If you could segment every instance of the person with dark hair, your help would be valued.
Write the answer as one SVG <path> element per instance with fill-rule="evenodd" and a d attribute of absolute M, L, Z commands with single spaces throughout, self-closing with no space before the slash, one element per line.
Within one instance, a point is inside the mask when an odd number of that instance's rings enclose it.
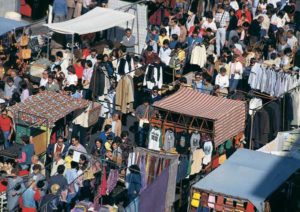
<path fill-rule="evenodd" d="M 23 177 L 22 179 L 19 175 L 19 171 L 17 168 L 13 168 L 11 172 L 11 174 L 7 181 L 7 187 L 6 191 L 7 199 L 7 209 L 8 211 L 12 211 L 16 210 L 19 202 L 18 202 L 20 197 L 25 190 L 26 189 L 24 184 Z"/>
<path fill-rule="evenodd" d="M 8 115 L 8 111 L 6 109 L 2 111 L 0 118 L 0 130 L 2 131 L 4 139 L 4 147 L 5 149 L 9 148 L 11 144 L 10 142 L 12 133 L 13 133 L 13 123 L 11 119 Z"/>
<path fill-rule="evenodd" d="M 125 34 L 122 39 L 121 44 L 126 47 L 126 52 L 134 53 L 135 51 L 135 43 L 136 41 L 135 36 L 132 35 L 132 30 L 128 28 L 126 29 L 125 30 Z"/>
<path fill-rule="evenodd" d="M 40 194 L 42 198 L 46 193 L 48 185 L 48 183 L 47 183 L 45 175 L 42 174 L 42 166 L 39 164 L 34 164 L 32 170 L 33 168 L 33 173 L 32 173 L 28 176 L 33 179 L 36 184 L 38 185 L 39 182 L 43 182 L 39 188 L 40 190 Z"/>
<path fill-rule="evenodd" d="M 91 90 L 89 89 L 92 76 L 93 72 L 93 65 L 92 61 L 88 60 L 87 60 L 85 64 L 85 68 L 83 72 L 82 79 L 83 92 L 82 94 L 84 99 L 91 100 Z"/>
<path fill-rule="evenodd" d="M 115 136 L 120 136 L 122 131 L 122 123 L 120 119 L 120 114 L 116 112 L 114 113 L 113 113 L 111 118 L 109 118 L 105 119 L 103 126 L 103 130 L 102 128 L 103 131 L 106 125 L 111 125 L 112 127 L 112 134 L 113 132 Z"/>
<path fill-rule="evenodd" d="M 171 49 L 175 49 L 176 44 L 178 43 L 178 35 L 176 34 L 172 34 L 170 38 L 169 47 Z"/>
<path fill-rule="evenodd" d="M 29 96 L 29 92 L 27 83 L 25 81 L 21 81 L 20 84 L 20 89 L 21 97 L 20 95 L 21 102 L 24 102 Z"/>
<path fill-rule="evenodd" d="M 14 160 L 18 163 L 19 163 L 22 169 L 28 169 L 31 164 L 31 158 L 34 154 L 34 145 L 30 143 L 30 139 L 27 135 L 23 135 L 21 138 L 23 145 L 22 149 L 18 157 L 19 158 Z"/>
<path fill-rule="evenodd" d="M 92 68 L 94 68 L 94 67 L 97 62 L 97 55 L 98 57 L 97 51 L 94 47 L 92 50 L 91 48 L 90 56 L 89 54 L 86 58 L 86 61 L 90 60 L 92 63 Z"/>
<path fill-rule="evenodd" d="M 15 91 L 12 96 L 12 97 L 9 102 L 9 106 L 12 106 L 16 104 L 17 103 L 21 102 L 20 96 L 19 92 Z"/>
<path fill-rule="evenodd" d="M 55 92 L 59 92 L 60 89 L 59 86 L 55 81 L 55 77 L 53 75 L 49 75 L 47 85 L 46 83 L 45 90 Z"/>
<path fill-rule="evenodd" d="M 147 65 L 155 62 L 156 59 L 159 58 L 157 53 L 153 52 L 153 47 L 148 45 L 146 49 L 147 50 L 143 52 L 142 57 L 142 63 L 145 65 Z"/>
<path fill-rule="evenodd" d="M 57 167 L 57 171 L 56 175 L 52 176 L 49 180 L 49 184 L 48 189 L 49 191 L 50 189 L 54 184 L 58 184 L 60 186 L 60 190 L 65 190 L 67 188 L 68 184 L 68 183 L 65 177 L 64 178 L 65 167 L 64 165 L 60 165 Z"/>
<path fill-rule="evenodd" d="M 153 107 L 149 104 L 149 99 L 147 98 L 145 98 L 142 105 L 138 106 L 136 110 L 135 115 L 139 123 L 138 134 L 138 139 L 136 139 L 136 142 L 137 146 L 144 147 L 145 147 L 145 142 L 147 131 L 149 130 L 148 127 L 150 119 L 154 116 L 155 112 Z"/>
<path fill-rule="evenodd" d="M 108 124 L 106 124 L 103 129 L 103 130 L 99 135 L 99 139 L 103 140 L 102 141 L 102 145 L 104 145 L 108 139 L 108 137 L 112 137 L 110 138 L 114 139 L 115 135 L 112 131 L 112 125 Z"/>
<path fill-rule="evenodd" d="M 4 90 L 4 97 L 6 100 L 10 100 L 11 99 L 14 92 L 17 88 L 14 84 L 14 81 L 12 77 L 7 77 L 6 80 Z"/>
<path fill-rule="evenodd" d="M 171 49 L 169 47 L 169 40 L 164 40 L 163 42 L 163 46 L 160 48 L 159 53 L 159 57 L 164 64 L 167 65 L 169 64 L 170 59 Z"/>
<path fill-rule="evenodd" d="M 69 151 L 71 149 L 75 151 L 77 151 L 83 153 L 87 153 L 86 148 L 82 145 L 79 143 L 79 136 L 74 136 L 73 138 L 72 136 L 71 142 L 72 146 L 71 144 L 68 150 Z"/>
<path fill-rule="evenodd" d="M 67 86 L 74 85 L 76 86 L 78 82 L 78 79 L 76 75 L 74 66 L 73 65 L 69 65 L 67 69 L 68 73 L 67 78 L 66 76 L 65 83 L 63 83 Z"/>
<path fill-rule="evenodd" d="M 158 45 L 161 47 L 163 44 L 164 40 L 169 40 L 169 37 L 166 29 L 165 28 L 161 28 L 160 30 L 160 34 L 158 40 Z M 178 34 L 177 36 L 179 36 Z"/>
<path fill-rule="evenodd" d="M 140 191 L 142 187 L 142 181 L 139 167 L 137 166 L 139 165 L 131 165 L 129 168 L 130 173 L 127 175 L 125 180 L 128 184 L 127 191 L 129 202 L 133 201 L 139 194 Z"/>
<path fill-rule="evenodd" d="M 91 153 L 92 155 L 97 157 L 99 158 L 104 157 L 105 153 L 105 149 L 103 144 L 102 146 L 103 141 L 101 139 L 97 139 L 96 141 L 95 139 L 95 143 L 92 148 Z"/>

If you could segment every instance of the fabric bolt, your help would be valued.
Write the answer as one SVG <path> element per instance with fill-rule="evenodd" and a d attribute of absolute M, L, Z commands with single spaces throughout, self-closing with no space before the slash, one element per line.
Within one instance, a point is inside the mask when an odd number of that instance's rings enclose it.
<path fill-rule="evenodd" d="M 164 212 L 166 207 L 166 203 L 165 203 L 167 192 L 168 184 L 169 172 L 169 168 L 166 168 L 158 178 L 156 178 L 154 182 L 149 186 L 140 194 L 140 198 L 139 211 L 148 212 L 154 212 L 152 211 L 159 212 Z"/>
<path fill-rule="evenodd" d="M 118 169 L 111 169 L 107 180 L 107 192 L 109 193 L 116 187 L 118 180 L 119 176 L 119 172 Z"/>
<path fill-rule="evenodd" d="M 143 191 L 147 186 L 146 175 L 146 157 L 144 156 L 143 155 L 140 161 L 139 166 L 141 172 L 142 182 L 142 186 L 141 190 Z"/>
<path fill-rule="evenodd" d="M 102 196 L 106 195 L 107 187 L 107 183 L 106 172 L 106 168 L 107 167 L 103 166 L 103 170 L 101 182 L 100 188 L 100 192 L 101 196 Z"/>
<path fill-rule="evenodd" d="M 217 201 L 215 206 L 215 210 L 218 211 L 223 211 L 224 197 L 220 195 L 217 196 Z"/>
<path fill-rule="evenodd" d="M 227 159 L 227 158 L 226 154 L 224 154 L 220 156 L 219 156 L 218 160 L 219 158 L 219 163 L 220 165 L 224 163 Z"/>
<path fill-rule="evenodd" d="M 190 173 L 191 175 L 196 174 L 200 172 L 202 168 L 202 162 L 203 158 L 205 155 L 204 151 L 202 150 L 204 149 L 198 149 L 194 151 L 193 150 L 192 158 L 191 173 Z"/>

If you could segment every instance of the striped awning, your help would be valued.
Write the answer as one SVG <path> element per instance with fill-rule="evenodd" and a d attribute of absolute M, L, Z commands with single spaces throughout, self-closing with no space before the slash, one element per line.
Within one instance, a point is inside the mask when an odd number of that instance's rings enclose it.
<path fill-rule="evenodd" d="M 216 146 L 231 138 L 239 133 L 239 132 L 244 131 L 245 126 L 246 110 L 245 102 L 218 97 L 213 96 L 201 93 L 195 90 L 187 88 L 181 88 L 180 90 L 173 94 L 161 100 L 154 103 L 154 107 L 189 116 L 203 118 L 211 120 L 214 122 L 214 141 Z"/>

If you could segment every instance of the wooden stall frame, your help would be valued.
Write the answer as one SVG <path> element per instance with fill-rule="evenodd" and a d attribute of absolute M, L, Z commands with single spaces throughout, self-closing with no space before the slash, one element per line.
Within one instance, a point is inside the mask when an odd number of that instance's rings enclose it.
<path fill-rule="evenodd" d="M 44 117 L 39 116 L 29 113 L 21 111 L 18 111 L 16 119 L 15 125 L 24 125 L 27 129 L 25 130 L 30 130 L 30 128 L 40 128 L 42 131 L 41 127 L 46 127 L 46 130 L 44 130 L 46 134 L 45 136 L 46 138 L 46 147 L 44 152 L 40 152 L 39 156 L 40 155 L 43 155 L 46 151 L 47 146 L 49 143 L 49 132 L 50 128 L 48 119 Z M 24 114 L 37 117 L 43 120 L 39 122 L 31 124 L 21 119 L 23 113 Z"/>

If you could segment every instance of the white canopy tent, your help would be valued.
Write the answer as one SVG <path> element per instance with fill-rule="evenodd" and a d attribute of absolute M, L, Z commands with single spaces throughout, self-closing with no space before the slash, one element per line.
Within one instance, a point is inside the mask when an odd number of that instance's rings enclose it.
<path fill-rule="evenodd" d="M 74 42 L 74 34 L 78 34 L 80 35 L 97 32 L 111 28 L 132 20 L 136 17 L 132 14 L 120 11 L 107 8 L 97 7 L 85 14 L 74 19 L 69 20 L 64 22 L 57 23 L 45 24 L 49 29 L 55 32 L 63 34 L 67 34 L 72 35 L 72 52 L 73 54 Z"/>
<path fill-rule="evenodd" d="M 57 23 L 45 24 L 50 29 L 55 32 L 63 34 L 79 34 L 79 35 L 91 33 L 108 29 L 119 25 L 125 22 L 133 20 L 135 16 L 129 13 L 122 12 L 120 11 L 107 8 L 97 7 L 85 14 L 74 19 L 69 20 L 64 22 Z"/>

